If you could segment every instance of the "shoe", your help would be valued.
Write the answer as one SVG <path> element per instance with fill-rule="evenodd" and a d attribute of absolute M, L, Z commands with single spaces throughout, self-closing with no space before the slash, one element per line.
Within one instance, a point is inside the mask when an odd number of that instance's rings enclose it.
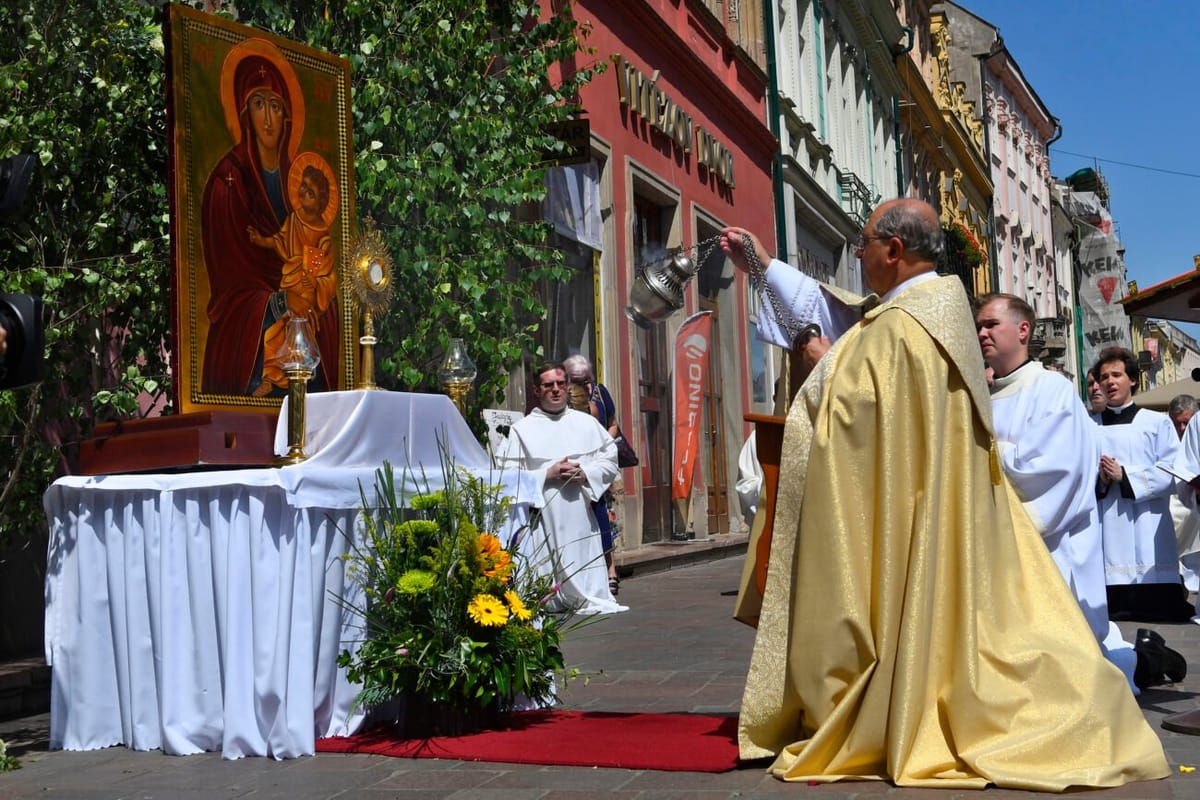
<path fill-rule="evenodd" d="M 1137 659 L 1134 676 L 1134 683 L 1140 690 L 1168 683 L 1179 683 L 1186 677 L 1187 667 L 1186 661 L 1182 655 L 1165 645 L 1165 640 L 1155 630 L 1141 628 L 1137 630 L 1135 639 L 1134 648 Z"/>
<path fill-rule="evenodd" d="M 614 576 L 609 578 L 608 584 L 610 593 L 613 597 L 617 596 L 619 591 L 620 579 Z"/>
<path fill-rule="evenodd" d="M 1151 643 L 1158 651 L 1163 672 L 1170 681 L 1176 683 L 1183 681 L 1187 673 L 1187 666 L 1186 659 L 1178 652 L 1167 646 L 1162 636 L 1152 629 L 1137 629 L 1137 641 L 1145 640 Z"/>

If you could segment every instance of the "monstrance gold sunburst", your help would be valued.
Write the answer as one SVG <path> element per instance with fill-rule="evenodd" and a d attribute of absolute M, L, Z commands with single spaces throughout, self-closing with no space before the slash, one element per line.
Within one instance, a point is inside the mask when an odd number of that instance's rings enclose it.
<path fill-rule="evenodd" d="M 382 237 L 375 228 L 372 220 L 368 217 L 362 225 L 349 261 L 348 280 L 350 292 L 363 315 L 363 334 L 360 338 L 361 354 L 358 389 L 375 389 L 373 348 L 377 341 L 374 332 L 374 318 L 387 310 L 393 290 L 393 264 Z"/>

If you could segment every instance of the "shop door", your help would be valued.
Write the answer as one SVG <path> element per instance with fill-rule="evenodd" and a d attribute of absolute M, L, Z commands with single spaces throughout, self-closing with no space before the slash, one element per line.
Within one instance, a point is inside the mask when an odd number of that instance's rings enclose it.
<path fill-rule="evenodd" d="M 707 498 L 707 529 L 710 534 L 730 532 L 729 502 L 731 469 L 736 469 L 730 459 L 729 447 L 740 449 L 740 428 L 731 430 L 731 419 L 727 419 L 727 414 L 740 421 L 740 395 L 736 388 L 738 378 L 735 366 L 723 364 L 722 352 L 737 352 L 736 339 L 725 342 L 725 337 L 735 333 L 731 323 L 726 322 L 727 331 L 722 328 L 722 308 L 726 321 L 735 319 L 732 294 L 735 271 L 719 247 L 710 246 L 697 255 L 701 258 L 697 279 L 700 309 L 711 312 L 712 325 L 709 345 L 703 421 L 704 429 L 702 461 Z M 702 242 L 714 242 L 720 231 L 717 223 L 699 218 L 697 225 L 697 238 Z M 735 383 L 726 390 L 726 365 L 733 374 L 728 377 Z"/>
<path fill-rule="evenodd" d="M 657 325 L 648 330 L 637 330 L 639 358 L 639 404 L 643 428 L 644 456 L 641 461 L 642 476 L 643 542 L 666 541 L 672 534 L 671 476 L 672 420 L 665 326 Z"/>
<path fill-rule="evenodd" d="M 638 454 L 641 458 L 642 541 L 647 543 L 667 540 L 672 536 L 671 467 L 673 417 L 671 405 L 668 339 L 665 324 L 656 324 L 647 329 L 636 328 L 638 397 L 642 428 L 643 452 Z M 635 264 L 640 265 L 666 255 L 665 238 L 666 222 L 672 209 L 635 195 L 633 229 Z"/>

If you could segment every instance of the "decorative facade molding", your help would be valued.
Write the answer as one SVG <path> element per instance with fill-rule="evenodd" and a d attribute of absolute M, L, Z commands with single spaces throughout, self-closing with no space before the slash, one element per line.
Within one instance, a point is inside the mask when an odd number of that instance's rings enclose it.
<path fill-rule="evenodd" d="M 975 111 L 975 103 L 966 97 L 967 87 L 964 82 L 950 80 L 951 68 L 950 50 L 951 34 L 944 14 L 934 14 L 931 18 L 931 32 L 933 48 L 934 94 L 938 105 L 960 123 L 981 155 L 984 149 L 984 130 L 983 121 L 977 118 Z"/>

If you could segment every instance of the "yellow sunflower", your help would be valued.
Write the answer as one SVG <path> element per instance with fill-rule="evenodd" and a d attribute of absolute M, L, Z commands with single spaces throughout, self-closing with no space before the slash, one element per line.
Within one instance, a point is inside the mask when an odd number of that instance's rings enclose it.
<path fill-rule="evenodd" d="M 532 614 L 515 591 L 507 590 L 504 596 L 513 616 L 522 621 L 526 621 L 530 619 Z"/>
<path fill-rule="evenodd" d="M 477 594 L 468 605 L 467 612 L 470 618 L 479 625 L 486 627 L 496 627 L 504 625 L 507 621 L 509 616 L 509 611 L 501 601 L 489 594 Z"/>

